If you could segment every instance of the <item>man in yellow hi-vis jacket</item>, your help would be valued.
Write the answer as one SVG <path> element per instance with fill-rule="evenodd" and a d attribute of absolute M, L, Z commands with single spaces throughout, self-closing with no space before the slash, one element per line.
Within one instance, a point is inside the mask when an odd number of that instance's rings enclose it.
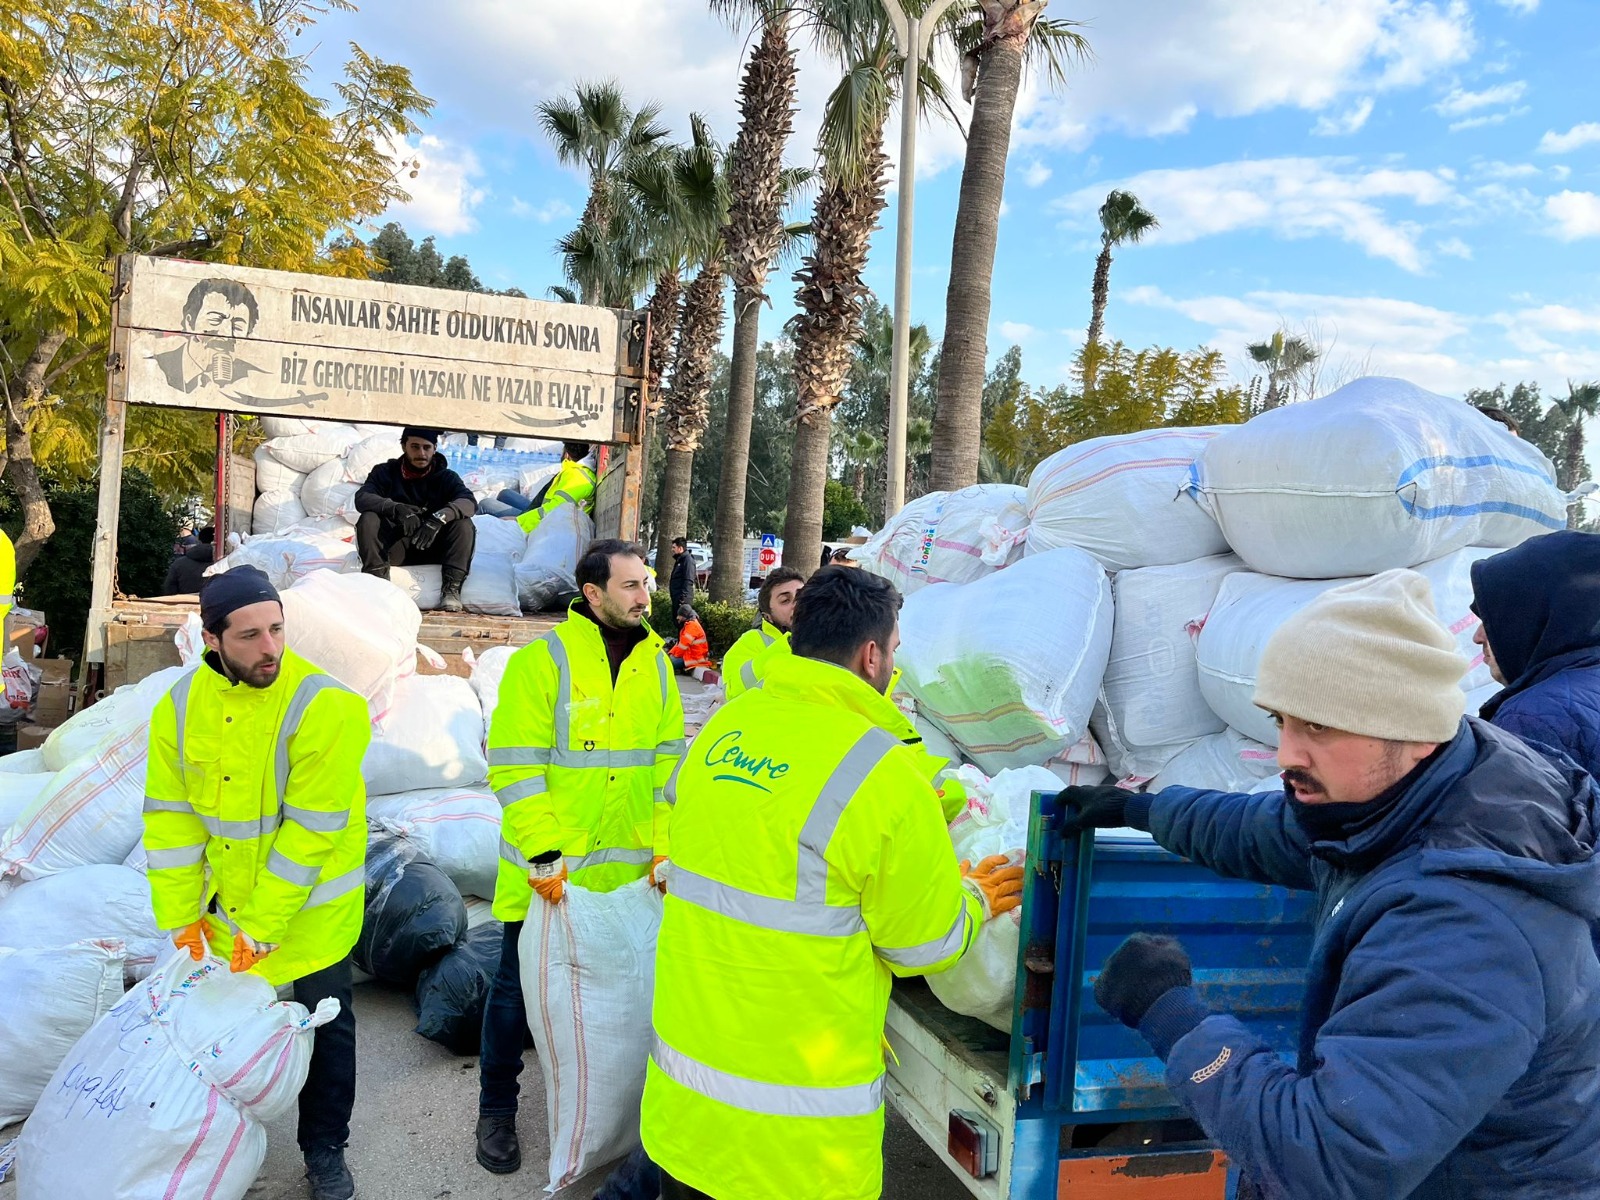
<path fill-rule="evenodd" d="M 644 550 L 615 539 L 592 542 L 577 565 L 576 580 L 582 595 L 559 627 L 515 653 L 506 667 L 488 737 L 489 781 L 502 804 L 502 844 L 493 915 L 506 923 L 500 964 L 486 999 L 481 1048 L 477 1160 L 497 1175 L 517 1170 L 521 1160 L 515 1124 L 526 1020 L 517 943 L 531 904 L 559 904 L 569 879 L 592 891 L 609 891 L 647 875 L 668 852 L 665 786 L 684 749 L 684 729 L 681 697 L 658 636 L 643 622 L 649 606 Z"/>
<path fill-rule="evenodd" d="M 262 571 L 246 565 L 211 578 L 200 595 L 206 655 L 155 707 L 150 729 L 143 835 L 155 920 L 199 961 L 209 948 L 237 971 L 253 971 L 275 986 L 292 982 L 296 1001 L 312 1009 L 325 997 L 339 1000 L 339 1016 L 317 1030 L 309 1071 L 301 1096 L 298 1136 L 314 1200 L 349 1200 L 355 1189 L 343 1157 L 355 1092 L 355 1033 L 349 953 L 361 932 L 366 832 L 361 764 L 371 735 L 365 700 L 286 648 L 279 596 Z"/>
<path fill-rule="evenodd" d="M 662 1172 L 662 1196 L 749 1200 L 876 1200 L 882 1181 L 884 1028 L 891 978 L 946 970 L 966 952 L 982 920 L 1019 903 L 1022 871 L 997 856 L 971 870 L 957 863 L 939 801 L 916 755 L 891 732 L 903 723 L 883 691 L 892 676 L 900 596 L 889 582 L 860 570 L 820 570 L 801 592 L 791 638 L 792 655 L 773 663 L 764 684 L 724 706 L 696 737 L 672 783 L 672 861 L 655 965 L 654 1040 L 642 1110 L 643 1145 Z"/>
<path fill-rule="evenodd" d="M 724 656 L 723 665 L 725 696 L 730 700 L 756 685 L 764 676 L 768 662 L 789 653 L 789 637 L 795 606 L 805 578 L 801 572 L 789 567 L 779 567 L 770 572 L 758 593 L 759 626 L 740 636 Z"/>
<path fill-rule="evenodd" d="M 543 489 L 532 508 L 514 518 L 524 533 L 532 533 L 549 513 L 562 503 L 577 504 L 584 512 L 592 515 L 596 488 L 596 472 L 584 462 L 590 452 L 590 445 L 584 442 L 564 442 L 563 456 L 558 473 Z"/>

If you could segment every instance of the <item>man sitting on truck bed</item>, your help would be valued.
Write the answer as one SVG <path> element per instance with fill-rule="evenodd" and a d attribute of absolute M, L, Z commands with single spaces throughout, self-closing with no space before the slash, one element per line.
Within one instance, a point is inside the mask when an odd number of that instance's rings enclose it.
<path fill-rule="evenodd" d="M 1232 1017 L 1211 1013 L 1193 989 L 1189 958 L 1174 939 L 1135 933 L 1106 961 L 1094 989 L 1105 1011 L 1141 1033 L 1167 1065 L 1166 1084 L 1263 1197 L 1288 1200 L 1352 1197 L 1506 1200 L 1600 1195 L 1600 967 L 1589 937 L 1600 906 L 1594 783 L 1569 760 L 1550 758 L 1484 721 L 1463 718 L 1465 661 L 1435 614 L 1429 583 L 1414 571 L 1398 570 L 1331 590 L 1285 622 L 1264 648 L 1254 698 L 1281 726 L 1282 793 L 1238 795 L 1176 787 L 1141 796 L 1113 787 L 1068 787 L 1066 831 L 1129 825 L 1150 831 L 1161 845 L 1227 876 L 1318 892 L 1317 916 L 1296 1062 L 1291 1064 Z"/>
<path fill-rule="evenodd" d="M 463 610 L 461 589 L 470 569 L 476 534 L 471 518 L 476 510 L 475 497 L 456 473 L 448 469 L 447 457 L 436 452 L 440 430 L 406 426 L 401 434 L 402 455 L 373 467 L 354 500 L 361 515 L 356 526 L 356 542 L 364 572 L 388 579 L 392 565 L 442 564 L 441 608 L 449 613 Z"/>

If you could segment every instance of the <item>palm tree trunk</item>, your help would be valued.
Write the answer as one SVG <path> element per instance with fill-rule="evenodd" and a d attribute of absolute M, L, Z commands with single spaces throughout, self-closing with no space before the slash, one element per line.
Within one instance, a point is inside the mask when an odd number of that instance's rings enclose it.
<path fill-rule="evenodd" d="M 748 587 L 744 566 L 745 508 L 750 436 L 755 400 L 756 369 L 759 346 L 759 315 L 763 297 L 759 289 L 735 288 L 733 340 L 723 450 L 713 541 L 713 565 L 709 591 L 713 601 L 739 601 Z"/>
<path fill-rule="evenodd" d="M 1570 420 L 1563 447 L 1563 461 L 1558 474 L 1558 486 L 1564 491 L 1573 491 L 1584 481 L 1584 417 L 1581 413 L 1574 413 Z M 1569 528 L 1580 528 L 1582 524 L 1583 504 L 1574 504 L 1569 509 Z"/>
<path fill-rule="evenodd" d="M 1087 330 L 1086 344 L 1097 345 L 1101 340 L 1103 329 L 1103 315 L 1108 303 L 1109 289 L 1109 274 L 1112 258 L 1110 246 L 1103 247 L 1097 259 L 1092 286 L 1092 304 L 1091 319 Z"/>
<path fill-rule="evenodd" d="M 931 490 L 956 490 L 975 483 L 981 439 L 981 404 L 987 352 L 987 329 L 991 314 L 991 287 L 1012 121 L 1022 75 L 1023 51 L 1038 9 L 1028 0 L 1007 0 L 986 5 L 985 32 L 994 39 L 980 60 L 953 238 L 932 447 Z"/>
<path fill-rule="evenodd" d="M 832 407 L 823 407 L 797 423 L 791 456 L 789 499 L 783 531 L 784 556 L 787 562 L 813 563 L 819 560 L 822 545 L 823 503 L 826 488 L 832 427 Z"/>
<path fill-rule="evenodd" d="M 853 494 L 858 501 L 863 500 L 865 492 L 867 468 L 865 462 L 858 462 L 854 465 L 852 489 Z"/>
<path fill-rule="evenodd" d="M 656 560 L 658 577 L 669 571 L 672 560 L 672 541 L 675 537 L 686 536 L 691 493 L 692 470 L 695 453 L 694 449 L 682 450 L 670 448 L 666 449 L 666 459 L 663 477 L 663 488 L 658 525 L 657 553 Z"/>
<path fill-rule="evenodd" d="M 648 410 L 651 419 L 658 414 L 662 400 L 661 385 L 671 368 L 681 316 L 681 281 L 678 269 L 674 266 L 659 272 L 648 307 L 651 321 L 649 345 Z"/>
<path fill-rule="evenodd" d="M 1277 408 L 1281 403 L 1281 394 L 1276 371 L 1269 371 L 1269 383 L 1263 407 L 1268 410 Z"/>

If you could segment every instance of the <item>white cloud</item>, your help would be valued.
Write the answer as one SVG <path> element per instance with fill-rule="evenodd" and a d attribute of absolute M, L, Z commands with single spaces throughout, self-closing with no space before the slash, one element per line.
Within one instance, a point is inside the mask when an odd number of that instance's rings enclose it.
<path fill-rule="evenodd" d="M 1556 223 L 1555 235 L 1563 240 L 1571 241 L 1589 237 L 1600 236 L 1600 196 L 1594 193 L 1565 190 L 1545 200 L 1545 215 Z"/>
<path fill-rule="evenodd" d="M 1452 122 L 1448 126 L 1449 132 L 1458 132 L 1470 129 L 1503 124 L 1507 119 L 1524 116 L 1532 110 L 1528 107 L 1524 106 L 1502 112 L 1471 117 Z"/>
<path fill-rule="evenodd" d="M 1506 180 L 1538 176 L 1542 173 L 1541 168 L 1529 163 L 1514 164 L 1501 161 L 1484 161 L 1473 164 L 1469 171 L 1474 177 L 1495 180 Z"/>
<path fill-rule="evenodd" d="M 532 220 L 540 224 L 549 224 L 558 220 L 573 217 L 575 212 L 571 205 L 560 199 L 552 199 L 537 207 L 517 197 L 513 197 L 509 206 L 510 214 L 519 218 Z"/>
<path fill-rule="evenodd" d="M 1365 97 L 1346 113 L 1334 116 L 1325 114 L 1319 117 L 1312 130 L 1314 136 L 1330 137 L 1351 135 L 1360 130 L 1365 124 L 1373 111 L 1375 102 L 1372 97 Z"/>
<path fill-rule="evenodd" d="M 1003 341 L 1010 343 L 1022 343 L 1033 337 L 1038 331 L 1030 324 L 1008 321 L 1003 321 L 996 327 Z"/>
<path fill-rule="evenodd" d="M 403 165 L 409 162 L 412 166 L 402 169 L 400 182 L 411 197 L 406 203 L 391 206 L 386 214 L 403 220 L 413 233 L 433 233 L 449 237 L 470 232 L 478 226 L 472 211 L 488 196 L 488 190 L 474 182 L 484 174 L 477 156 L 469 147 L 454 145 L 432 135 L 423 135 L 414 142 L 404 141 L 391 144 L 390 157 Z"/>
<path fill-rule="evenodd" d="M 1473 256 L 1472 248 L 1464 241 L 1456 236 L 1439 241 L 1435 246 L 1436 252 L 1441 254 L 1466 260 L 1471 260 Z"/>
<path fill-rule="evenodd" d="M 1441 172 L 1358 166 L 1349 158 L 1327 157 L 1241 161 L 1200 168 L 1152 170 L 1113 185 L 1134 192 L 1162 223 L 1147 240 L 1177 244 L 1241 230 L 1264 229 L 1284 239 L 1330 236 L 1357 245 L 1373 257 L 1388 259 L 1408 271 L 1420 271 L 1426 262 L 1418 241 L 1422 230 L 1414 221 L 1391 219 L 1379 202 L 1396 199 L 1417 206 L 1441 206 L 1460 199 L 1451 181 Z M 1088 229 L 1107 187 L 1095 184 L 1057 200 L 1055 209 L 1068 215 L 1070 224 Z"/>
<path fill-rule="evenodd" d="M 1500 6 L 1520 14 L 1530 14 L 1537 10 L 1540 0 L 1495 0 Z"/>
<path fill-rule="evenodd" d="M 1558 133 L 1552 130 L 1544 134 L 1537 148 L 1539 152 L 1551 154 L 1564 154 L 1593 143 L 1600 142 L 1600 122 L 1588 122 L 1575 125 L 1565 133 Z"/>
<path fill-rule="evenodd" d="M 1525 81 L 1515 81 L 1474 92 L 1455 87 L 1431 108 L 1436 112 L 1445 117 L 1460 117 L 1484 108 L 1515 104 L 1525 94 L 1527 86 Z"/>
<path fill-rule="evenodd" d="M 1025 165 L 1022 176 L 1022 181 L 1027 187 L 1034 188 L 1041 186 L 1051 178 L 1053 172 L 1050 168 L 1036 158 Z"/>

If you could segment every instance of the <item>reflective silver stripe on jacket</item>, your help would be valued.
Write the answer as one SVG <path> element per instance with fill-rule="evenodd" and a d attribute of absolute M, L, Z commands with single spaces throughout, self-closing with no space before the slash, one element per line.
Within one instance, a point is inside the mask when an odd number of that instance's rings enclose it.
<path fill-rule="evenodd" d="M 147 867 L 153 870 L 194 866 L 203 862 L 207 843 L 199 843 L 187 846 L 163 849 L 146 849 Z"/>
<path fill-rule="evenodd" d="M 651 1058 L 665 1075 L 681 1085 L 702 1095 L 748 1112 L 781 1117 L 861 1117 L 874 1115 L 882 1107 L 883 1075 L 867 1083 L 830 1087 L 784 1085 L 747 1079 L 703 1064 L 671 1047 L 656 1035 Z"/>
<path fill-rule="evenodd" d="M 146 813 L 165 812 L 179 813 L 194 816 L 195 811 L 191 803 L 184 801 L 169 801 L 157 799 L 146 794 L 144 798 L 142 811 Z"/>
<path fill-rule="evenodd" d="M 951 957 L 960 950 L 966 938 L 970 921 L 970 912 L 964 902 L 949 932 L 940 937 L 916 946 L 897 948 L 874 947 L 876 954 L 886 961 L 905 968 L 921 968 L 931 966 Z"/>
<path fill-rule="evenodd" d="M 313 908 L 337 899 L 358 888 L 365 888 L 365 867 L 359 867 L 316 885 L 309 894 L 303 908 Z"/>
<path fill-rule="evenodd" d="M 664 798 L 669 805 L 675 805 L 677 801 L 677 786 L 679 775 L 683 766 L 685 759 L 680 757 L 671 772 L 663 790 Z"/>
<path fill-rule="evenodd" d="M 649 865 L 653 858 L 653 851 L 648 848 L 601 848 L 582 856 L 564 856 L 563 861 L 570 873 L 590 867 L 607 864 L 620 863 L 639 865 Z M 525 870 L 533 865 L 516 846 L 502 838 L 499 846 L 500 858 Z"/>
<path fill-rule="evenodd" d="M 168 692 L 175 711 L 175 743 L 180 775 L 186 775 L 185 744 L 186 713 L 188 698 L 194 679 L 195 671 L 191 670 L 180 678 Z"/>
<path fill-rule="evenodd" d="M 540 775 L 523 779 L 496 790 L 496 796 L 503 809 L 532 796 L 546 793 L 548 789 L 548 782 L 545 776 Z"/>
<path fill-rule="evenodd" d="M 793 899 L 764 896 L 693 873 L 675 862 L 669 895 L 753 926 L 785 932 L 834 937 L 847 937 L 866 929 L 859 905 L 830 905 L 825 902 L 829 867 L 824 854 L 846 807 L 872 770 L 900 743 L 890 733 L 875 727 L 863 734 L 844 756 L 823 785 L 804 824 L 799 838 L 796 893 Z"/>
<path fill-rule="evenodd" d="M 284 717 L 279 729 L 275 755 L 277 799 L 281 805 L 286 793 L 289 775 L 289 743 L 298 730 L 307 708 L 319 692 L 326 689 L 348 690 L 330 676 L 323 674 L 316 674 L 307 677 L 300 682 L 286 709 Z"/>
<path fill-rule="evenodd" d="M 757 677 L 754 666 L 753 660 L 748 660 L 740 667 L 740 677 L 746 689 L 754 688 L 757 683 Z"/>
<path fill-rule="evenodd" d="M 325 833 L 339 832 L 347 827 L 349 820 L 349 809 L 332 811 L 313 809 L 282 803 L 281 808 L 283 821 L 291 821 L 312 832 Z"/>
<path fill-rule="evenodd" d="M 0 605 L 9 606 L 13 606 L 15 602 L 15 598 L 14 594 L 0 594 Z"/>
<path fill-rule="evenodd" d="M 303 864 L 288 857 L 274 847 L 269 852 L 265 868 L 267 872 L 294 886 L 309 888 L 315 886 L 321 873 L 321 867 Z"/>

